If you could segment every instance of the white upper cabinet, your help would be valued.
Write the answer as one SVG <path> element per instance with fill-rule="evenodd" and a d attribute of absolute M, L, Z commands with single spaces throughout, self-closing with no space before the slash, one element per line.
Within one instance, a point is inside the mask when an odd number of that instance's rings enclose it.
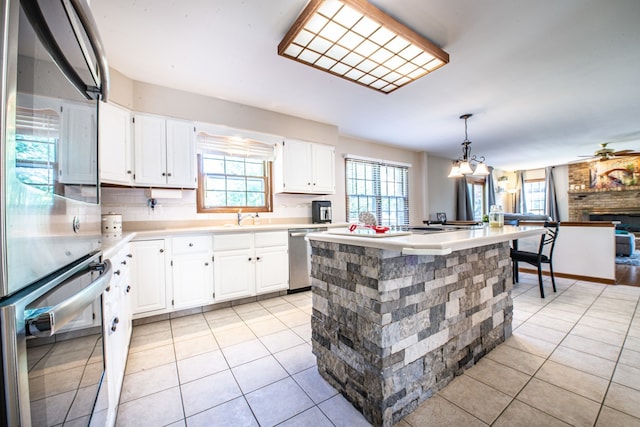
<path fill-rule="evenodd" d="M 298 140 L 286 139 L 279 148 L 275 166 L 275 192 L 321 194 L 335 194 L 335 147 L 327 145 Z"/>
<path fill-rule="evenodd" d="M 335 193 L 335 147 L 321 144 L 311 144 L 311 166 L 313 173 L 313 192 L 327 194 L 331 194 Z"/>
<path fill-rule="evenodd" d="M 196 188 L 197 184 L 196 173 L 196 158 L 194 136 L 194 126 L 191 122 L 150 115 L 136 114 L 134 120 L 135 170 L 134 179 L 135 185 L 190 188 Z"/>
<path fill-rule="evenodd" d="M 101 181 L 107 183 L 116 184 L 131 185 L 133 181 L 133 170 L 132 159 L 133 157 L 131 127 L 131 113 L 127 110 L 110 103 L 99 102 L 99 147 L 100 173 Z"/>
<path fill-rule="evenodd" d="M 167 157 L 167 184 L 172 187 L 196 188 L 197 181 L 195 140 L 194 136 L 195 132 L 194 123 L 192 122 L 170 119 L 166 119 Z"/>
<path fill-rule="evenodd" d="M 61 136 L 59 160 L 60 164 L 59 179 L 61 183 L 97 185 L 96 179 L 98 166 L 96 162 L 96 144 L 89 144 L 85 141 L 94 141 L 97 134 L 97 118 L 96 109 L 83 104 L 65 102 L 62 107 L 63 126 Z"/>

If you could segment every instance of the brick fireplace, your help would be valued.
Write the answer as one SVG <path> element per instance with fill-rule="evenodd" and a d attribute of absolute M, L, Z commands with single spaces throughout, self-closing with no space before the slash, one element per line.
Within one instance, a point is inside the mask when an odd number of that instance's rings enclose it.
<path fill-rule="evenodd" d="M 640 231 L 640 186 L 625 186 L 612 189 L 592 189 L 589 184 L 590 180 L 588 162 L 569 164 L 568 175 L 569 190 L 568 199 L 569 221 L 609 220 L 617 220 L 622 222 L 619 228 L 627 229 L 631 231 Z"/>

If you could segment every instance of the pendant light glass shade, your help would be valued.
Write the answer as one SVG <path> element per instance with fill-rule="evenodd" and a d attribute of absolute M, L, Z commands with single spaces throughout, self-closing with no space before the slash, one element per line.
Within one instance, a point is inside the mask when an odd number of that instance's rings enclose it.
<path fill-rule="evenodd" d="M 475 170 L 473 173 L 474 176 L 484 176 L 489 175 L 489 171 L 485 164 L 485 163 L 482 163 L 482 162 L 477 165 Z"/>
<path fill-rule="evenodd" d="M 454 164 L 448 176 L 448 178 L 456 178 L 463 177 L 464 175 L 460 173 L 460 169 L 458 165 Z"/>
<path fill-rule="evenodd" d="M 472 169 L 470 164 L 468 161 L 464 161 L 462 162 L 461 162 L 459 167 L 460 171 L 461 174 L 465 175 L 473 173 L 473 169 Z"/>

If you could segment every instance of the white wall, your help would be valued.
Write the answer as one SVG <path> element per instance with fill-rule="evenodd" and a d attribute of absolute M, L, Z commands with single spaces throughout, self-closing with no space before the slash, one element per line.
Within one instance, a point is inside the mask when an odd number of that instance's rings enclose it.
<path fill-rule="evenodd" d="M 436 212 L 445 212 L 448 219 L 456 219 L 456 179 L 447 178 L 450 171 L 452 163 L 451 159 L 446 159 L 433 156 L 428 156 L 427 165 L 427 172 L 426 176 L 427 190 L 426 196 L 427 200 L 426 214 L 423 219 L 436 220 Z"/>
<path fill-rule="evenodd" d="M 333 207 L 334 222 L 345 222 L 345 170 L 344 155 L 350 154 L 377 159 L 411 164 L 409 171 L 410 211 L 410 223 L 417 224 L 438 212 L 446 211 L 449 217 L 453 218 L 455 200 L 452 181 L 446 178 L 451 160 L 427 157 L 426 153 L 416 152 L 401 148 L 377 143 L 339 134 L 337 126 L 186 92 L 130 80 L 113 69 L 110 100 L 132 110 L 209 123 L 334 145 L 336 149 L 336 194 L 326 196 L 274 194 L 274 212 L 260 215 L 264 222 L 286 219 L 293 222 L 309 222 L 311 215 L 311 200 L 331 200 Z M 114 188 L 104 187 L 102 193 L 103 212 L 114 212 L 122 214 L 124 222 L 137 221 L 185 221 L 208 220 L 233 222 L 235 214 L 196 214 L 195 190 L 184 190 L 180 199 L 160 199 L 158 207 L 152 211 L 147 206 L 148 197 L 144 189 Z"/>
<path fill-rule="evenodd" d="M 559 231 L 553 256 L 553 262 L 554 272 L 568 275 L 594 279 L 603 279 L 615 282 L 615 227 L 604 227 L 561 225 Z M 538 252 L 539 237 L 523 238 L 518 241 L 518 249 L 533 252 Z M 525 263 L 520 263 L 520 268 L 536 268 Z M 548 270 L 548 265 L 543 265 L 543 270 Z"/>

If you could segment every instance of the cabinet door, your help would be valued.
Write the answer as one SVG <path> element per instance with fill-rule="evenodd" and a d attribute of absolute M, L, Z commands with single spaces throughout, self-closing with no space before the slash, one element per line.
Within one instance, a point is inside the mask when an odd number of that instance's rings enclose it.
<path fill-rule="evenodd" d="M 132 310 L 134 314 L 167 309 L 166 292 L 165 263 L 165 244 L 164 240 L 151 240 L 149 241 L 139 241 L 131 243 L 131 251 L 133 256 L 131 270 L 131 284 Z"/>
<path fill-rule="evenodd" d="M 312 144 L 312 160 L 313 182 L 313 192 L 322 193 L 326 194 L 335 192 L 335 147 L 321 144 Z"/>
<path fill-rule="evenodd" d="M 97 144 L 89 144 L 85 141 L 95 141 L 97 136 L 97 110 L 86 105 L 80 105 L 64 103 L 62 116 L 63 124 L 59 151 L 59 161 L 60 165 L 59 176 L 60 182 L 71 184 L 82 184 L 97 185 L 96 179 L 98 167 L 97 162 Z"/>
<path fill-rule="evenodd" d="M 303 141 L 289 140 L 285 140 L 283 150 L 283 176 L 284 186 L 283 190 L 286 192 L 308 192 L 312 189 L 311 160 L 311 144 Z"/>
<path fill-rule="evenodd" d="M 136 115 L 134 123 L 134 150 L 135 154 L 134 158 L 135 170 L 134 180 L 136 184 L 166 186 L 166 134 L 165 119 L 160 117 L 141 115 Z"/>
<path fill-rule="evenodd" d="M 194 123 L 182 121 L 178 120 L 166 119 L 167 167 L 167 185 L 177 187 L 192 188 L 196 188 L 196 158 L 194 136 Z"/>
<path fill-rule="evenodd" d="M 213 285 L 214 281 L 213 272 L 213 264 L 210 255 L 197 254 L 197 255 L 174 257 L 172 265 L 173 287 L 173 309 L 180 309 L 205 305 L 213 303 Z"/>
<path fill-rule="evenodd" d="M 99 102 L 99 127 L 100 173 L 101 181 L 109 183 L 131 185 L 133 176 L 132 169 L 132 162 L 131 117 L 129 111 L 110 104 Z"/>
<path fill-rule="evenodd" d="M 215 297 L 216 302 L 234 299 L 253 295 L 255 292 L 255 257 L 252 250 L 239 250 L 233 251 L 214 252 L 214 275 Z"/>
<path fill-rule="evenodd" d="M 256 294 L 265 293 L 288 289 L 289 279 L 288 256 L 288 251 L 286 246 L 280 246 L 278 247 L 256 248 Z"/>

